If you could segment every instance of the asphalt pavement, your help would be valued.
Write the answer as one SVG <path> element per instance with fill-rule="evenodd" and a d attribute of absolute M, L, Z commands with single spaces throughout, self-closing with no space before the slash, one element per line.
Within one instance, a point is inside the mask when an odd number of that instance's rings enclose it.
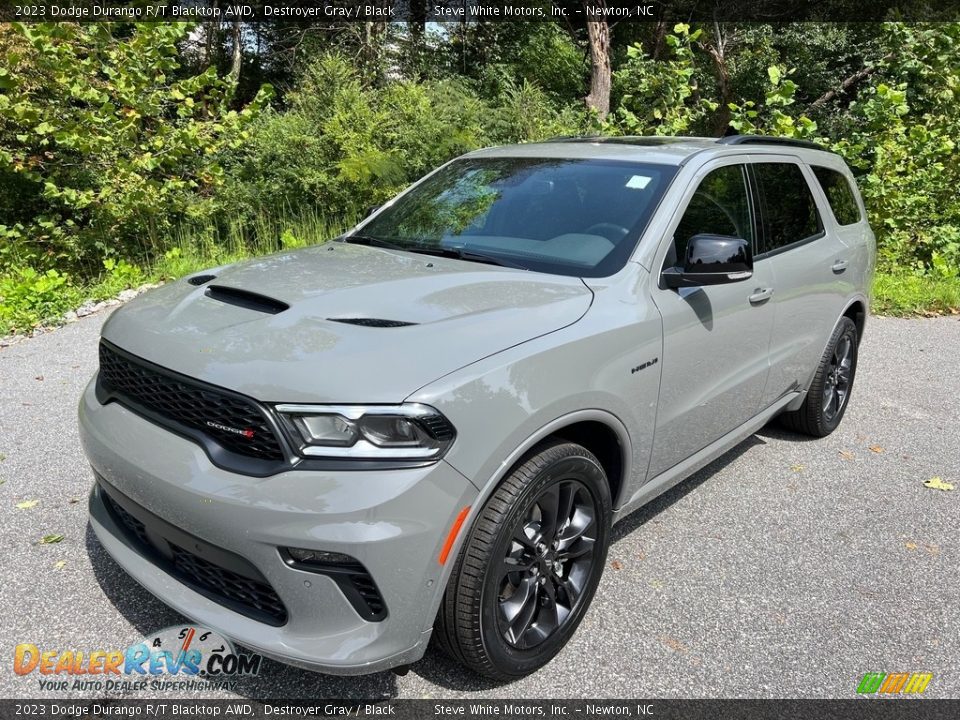
<path fill-rule="evenodd" d="M 325 676 L 266 661 L 259 676 L 239 681 L 233 691 L 194 693 L 192 697 L 307 698 L 498 698 L 852 697 L 864 672 L 933 672 L 926 696 L 960 698 L 960 319 L 870 319 L 851 404 L 840 429 L 828 438 L 814 441 L 767 428 L 617 526 L 600 590 L 574 639 L 549 666 L 524 680 L 501 686 L 476 678 L 433 649 L 402 678 L 389 673 L 353 678 Z M 0 676 L 0 697 L 65 699 L 103 694 L 40 690 L 37 673 L 20 677 L 13 672 L 13 646 L 27 642 L 53 650 L 121 648 L 183 619 L 137 585 L 103 551 L 86 524 L 86 500 L 92 479 L 78 442 L 76 406 L 81 390 L 95 369 L 98 332 L 106 313 L 102 313 L 0 350 Z M 957 486 L 954 492 L 926 488 L 923 483 L 936 476 Z M 61 542 L 39 543 L 48 535 L 63 535 Z"/>

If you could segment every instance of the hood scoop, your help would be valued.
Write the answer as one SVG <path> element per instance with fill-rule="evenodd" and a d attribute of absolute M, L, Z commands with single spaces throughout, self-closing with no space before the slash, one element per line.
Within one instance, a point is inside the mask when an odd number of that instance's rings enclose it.
<path fill-rule="evenodd" d="M 368 327 L 389 328 L 417 325 L 418 323 L 377 318 L 368 318 L 362 317 L 360 318 L 327 318 L 329 321 Z"/>
<path fill-rule="evenodd" d="M 268 314 L 277 314 L 289 309 L 289 305 L 279 300 L 259 294 L 236 288 L 216 285 L 209 285 L 205 291 L 205 296 L 223 303 L 233 305 Z"/>
<path fill-rule="evenodd" d="M 191 284 L 195 286 L 200 286 L 205 284 L 215 279 L 216 279 L 216 275 L 204 274 L 189 278 L 188 281 Z"/>

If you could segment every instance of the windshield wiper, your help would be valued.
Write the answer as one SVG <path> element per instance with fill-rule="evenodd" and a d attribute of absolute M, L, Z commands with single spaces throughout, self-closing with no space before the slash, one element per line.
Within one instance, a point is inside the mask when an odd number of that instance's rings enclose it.
<path fill-rule="evenodd" d="M 344 236 L 340 241 L 348 243 L 379 247 L 401 251 L 414 252 L 415 250 L 411 248 L 402 246 L 384 239 L 372 236 L 359 234 Z"/>
<path fill-rule="evenodd" d="M 523 270 L 528 270 L 528 268 L 516 262 L 466 249 L 463 247 L 441 247 L 434 251 L 436 254 L 457 259 L 506 267 Z"/>
<path fill-rule="evenodd" d="M 404 246 L 375 236 L 356 234 L 342 237 L 343 242 L 379 247 L 406 252 L 451 258 L 506 267 L 523 270 L 529 270 L 524 266 L 505 259 L 468 250 L 463 247 L 452 247 L 417 245 Z"/>

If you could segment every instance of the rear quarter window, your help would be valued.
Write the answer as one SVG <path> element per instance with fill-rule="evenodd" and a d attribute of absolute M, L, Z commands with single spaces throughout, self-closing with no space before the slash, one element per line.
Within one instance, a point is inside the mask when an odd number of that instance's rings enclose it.
<path fill-rule="evenodd" d="M 834 216 L 840 225 L 848 225 L 858 223 L 861 219 L 861 213 L 853 191 L 846 177 L 841 173 L 835 170 L 820 166 L 810 166 L 816 177 L 828 200 Z"/>

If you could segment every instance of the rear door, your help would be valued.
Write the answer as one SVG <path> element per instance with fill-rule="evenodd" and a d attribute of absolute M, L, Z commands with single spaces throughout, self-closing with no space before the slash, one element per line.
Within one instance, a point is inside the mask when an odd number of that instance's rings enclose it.
<path fill-rule="evenodd" d="M 761 403 L 762 408 L 771 405 L 780 397 L 808 386 L 830 334 L 843 310 L 844 303 L 853 288 L 846 272 L 850 249 L 840 238 L 835 224 L 811 169 L 792 156 L 763 155 L 751 157 L 750 173 L 760 218 L 756 260 L 770 266 L 775 292 L 772 298 L 774 317 L 770 346 L 770 372 Z"/>
<path fill-rule="evenodd" d="M 663 348 L 661 362 L 661 383 L 654 444 L 648 478 L 675 465 L 751 418 L 758 410 L 768 371 L 768 349 L 773 323 L 773 311 L 767 298 L 773 283 L 768 261 L 755 262 L 753 277 L 744 281 L 718 285 L 676 289 L 654 287 L 653 298 L 663 319 Z M 739 237 L 752 242 L 756 236 L 754 205 L 743 157 L 717 159 L 701 170 L 673 220 L 670 232 L 655 257 L 656 276 L 682 259 L 689 237 L 701 233 Z"/>

